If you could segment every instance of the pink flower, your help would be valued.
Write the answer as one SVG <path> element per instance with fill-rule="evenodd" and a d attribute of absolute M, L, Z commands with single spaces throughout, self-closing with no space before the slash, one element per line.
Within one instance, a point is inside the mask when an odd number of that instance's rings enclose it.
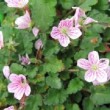
<path fill-rule="evenodd" d="M 73 20 L 75 24 L 75 27 L 81 27 L 81 25 L 85 25 L 89 24 L 93 22 L 99 22 L 91 18 L 86 16 L 85 11 L 78 7 L 71 7 L 76 10 L 74 17 L 73 15 Z"/>
<path fill-rule="evenodd" d="M 33 33 L 35 37 L 38 35 L 39 31 L 40 30 L 36 27 L 35 26 L 32 30 Z"/>
<path fill-rule="evenodd" d="M 15 106 L 10 106 L 10 107 L 3 109 L 6 110 L 15 110 L 14 107 Z"/>
<path fill-rule="evenodd" d="M 35 48 L 38 50 L 43 48 L 43 44 L 41 39 L 38 39 L 35 43 Z"/>
<path fill-rule="evenodd" d="M 85 73 L 85 80 L 88 82 L 98 81 L 99 82 L 106 82 L 107 80 L 107 72 L 105 70 L 109 65 L 109 59 L 103 58 L 99 59 L 99 57 L 98 52 L 94 51 L 90 52 L 88 56 L 88 60 L 82 58 L 77 61 L 77 66 L 79 66 L 79 67 L 84 69 L 88 71 Z"/>
<path fill-rule="evenodd" d="M 0 32 L 0 49 L 4 47 L 3 38 L 3 34 L 1 30 Z"/>
<path fill-rule="evenodd" d="M 70 42 L 70 37 L 72 39 L 76 39 L 80 37 L 82 34 L 82 33 L 79 28 L 75 27 L 73 27 L 73 19 L 64 19 L 66 20 L 61 20 L 58 26 L 59 27 L 55 27 L 55 25 L 52 29 L 51 33 L 51 37 L 59 41 L 60 45 L 64 47 L 67 47 Z"/>
<path fill-rule="evenodd" d="M 28 55 L 26 53 L 26 56 L 20 56 L 19 54 L 19 61 L 21 61 L 21 64 L 24 65 L 29 65 L 31 63 Z"/>
<path fill-rule="evenodd" d="M 4 66 L 3 68 L 3 72 L 4 76 L 8 79 L 8 78 L 10 74 L 10 70 L 9 66 Z"/>
<path fill-rule="evenodd" d="M 31 25 L 31 20 L 30 15 L 28 11 L 26 11 L 25 15 L 22 16 L 16 19 L 15 24 L 19 26 L 15 28 L 19 29 L 25 29 L 30 27 Z"/>
<path fill-rule="evenodd" d="M 30 95 L 31 89 L 28 83 L 27 82 L 26 77 L 24 75 L 20 74 L 21 75 L 12 74 L 9 76 L 9 80 L 12 82 L 8 85 L 8 92 L 13 93 L 14 93 L 14 97 L 19 100 L 24 96 L 22 95 L 29 96 Z"/>
<path fill-rule="evenodd" d="M 5 0 L 5 2 L 6 2 L 8 7 L 21 8 L 25 7 L 29 1 L 30 0 Z"/>

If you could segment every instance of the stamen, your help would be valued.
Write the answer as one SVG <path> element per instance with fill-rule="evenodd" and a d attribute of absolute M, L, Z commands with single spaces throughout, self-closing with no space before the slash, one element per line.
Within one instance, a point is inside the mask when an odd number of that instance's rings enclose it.
<path fill-rule="evenodd" d="M 95 71 L 96 70 L 98 69 L 98 66 L 94 64 L 95 65 L 92 65 L 91 69 Z"/>
<path fill-rule="evenodd" d="M 67 35 L 67 29 L 68 28 L 64 27 L 60 30 L 61 33 Z"/>

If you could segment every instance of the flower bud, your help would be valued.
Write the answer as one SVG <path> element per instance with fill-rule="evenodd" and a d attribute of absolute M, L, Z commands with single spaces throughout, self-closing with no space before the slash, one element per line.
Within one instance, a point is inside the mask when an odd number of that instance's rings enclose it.
<path fill-rule="evenodd" d="M 9 66 L 4 66 L 3 68 L 3 72 L 4 76 L 8 79 L 8 78 L 10 74 L 10 70 Z"/>
<path fill-rule="evenodd" d="M 24 65 L 29 65 L 30 64 L 30 60 L 28 55 L 26 53 L 26 56 L 20 56 L 19 54 L 19 61 L 21 61 L 21 64 Z"/>
<path fill-rule="evenodd" d="M 32 30 L 33 33 L 36 38 L 39 32 L 39 29 L 36 27 L 35 26 Z"/>
<path fill-rule="evenodd" d="M 38 50 L 43 48 L 43 44 L 41 39 L 38 39 L 35 43 L 35 48 Z"/>

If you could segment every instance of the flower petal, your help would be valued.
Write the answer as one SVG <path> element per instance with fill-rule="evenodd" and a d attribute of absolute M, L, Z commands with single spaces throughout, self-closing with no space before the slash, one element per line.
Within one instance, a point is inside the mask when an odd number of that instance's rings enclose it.
<path fill-rule="evenodd" d="M 25 94 L 27 96 L 29 96 L 31 92 L 31 89 L 29 85 L 28 84 L 26 85 Z"/>
<path fill-rule="evenodd" d="M 51 33 L 51 37 L 55 39 L 56 39 L 60 38 L 61 34 L 58 28 L 57 27 L 53 27 Z"/>
<path fill-rule="evenodd" d="M 99 22 L 89 17 L 88 16 L 84 22 L 85 25 L 95 22 L 97 22 L 95 23 Z"/>
<path fill-rule="evenodd" d="M 10 106 L 10 107 L 3 109 L 6 110 L 15 110 L 14 107 L 15 106 Z"/>
<path fill-rule="evenodd" d="M 6 2 L 8 7 L 21 8 L 25 7 L 29 1 L 30 0 L 5 0 L 5 2 Z"/>
<path fill-rule="evenodd" d="M 22 3 L 22 5 L 18 6 L 22 8 L 23 7 L 27 5 L 29 1 L 30 0 L 24 0 L 19 3 Z"/>
<path fill-rule="evenodd" d="M 84 9 L 83 11 L 80 7 L 72 7 L 73 10 L 77 10 L 76 11 L 74 16 L 79 18 L 84 17 L 86 17 L 85 13 Z"/>
<path fill-rule="evenodd" d="M 106 82 L 107 80 L 107 73 L 103 70 L 98 70 L 96 73 L 96 78 L 98 82 Z"/>
<path fill-rule="evenodd" d="M 94 51 L 93 51 L 89 53 L 88 58 L 89 62 L 92 64 L 97 64 L 99 61 L 99 56 L 98 52 Z"/>
<path fill-rule="evenodd" d="M 107 74 L 107 80 L 110 80 L 110 66 L 108 66 L 105 70 L 105 71 Z"/>
<path fill-rule="evenodd" d="M 109 65 L 109 59 L 105 58 L 101 58 L 99 61 L 99 67 L 103 69 L 106 69 Z"/>
<path fill-rule="evenodd" d="M 4 66 L 3 68 L 3 72 L 4 76 L 8 79 L 8 78 L 10 74 L 10 70 L 9 66 Z"/>
<path fill-rule="evenodd" d="M 14 74 L 13 72 L 9 77 L 9 80 L 13 82 L 19 82 L 21 79 L 20 80 L 19 75 Z"/>
<path fill-rule="evenodd" d="M 61 46 L 66 47 L 67 47 L 70 42 L 70 39 L 67 37 L 62 35 L 58 40 L 59 40 Z"/>
<path fill-rule="evenodd" d="M 79 23 L 80 18 L 84 17 L 85 18 L 86 17 L 85 12 L 85 11 L 78 7 L 71 7 L 75 10 L 76 10 L 74 15 L 74 19 L 75 27 L 80 27 L 81 25 Z"/>
<path fill-rule="evenodd" d="M 98 82 L 97 80 L 96 80 L 92 82 L 94 86 L 95 85 L 100 85 L 105 83 Z"/>
<path fill-rule="evenodd" d="M 8 85 L 8 92 L 13 93 L 15 92 L 18 87 L 18 83 L 11 83 L 9 84 Z"/>
<path fill-rule="evenodd" d="M 93 82 L 96 78 L 96 73 L 92 71 L 88 70 L 85 74 L 85 76 L 84 77 L 87 82 Z"/>
<path fill-rule="evenodd" d="M 2 31 L 0 31 L 0 50 L 3 46 L 4 47 L 3 35 Z"/>
<path fill-rule="evenodd" d="M 81 58 L 83 59 L 79 59 L 77 62 L 77 66 L 86 70 L 88 70 L 90 67 L 89 61 L 85 59 Z"/>
<path fill-rule="evenodd" d="M 30 15 L 28 11 L 26 11 L 26 13 L 22 16 L 18 17 L 15 21 L 15 24 L 19 26 L 15 28 L 19 29 L 25 29 L 30 27 L 31 26 L 30 23 L 31 25 L 31 20 Z"/>
<path fill-rule="evenodd" d="M 24 75 L 20 74 L 19 77 L 19 78 L 22 83 L 22 80 L 26 80 L 26 77 Z"/>
<path fill-rule="evenodd" d="M 20 86 L 14 94 L 14 97 L 19 100 L 23 97 L 25 90 L 25 88 L 21 87 Z"/>
<path fill-rule="evenodd" d="M 69 30 L 68 35 L 71 39 L 75 39 L 79 38 L 82 34 L 82 33 L 79 28 L 77 28 L 71 27 Z"/>
<path fill-rule="evenodd" d="M 68 19 L 68 18 L 64 20 L 61 20 L 58 26 L 59 29 L 63 27 L 67 27 L 68 28 L 73 27 L 73 19 Z"/>

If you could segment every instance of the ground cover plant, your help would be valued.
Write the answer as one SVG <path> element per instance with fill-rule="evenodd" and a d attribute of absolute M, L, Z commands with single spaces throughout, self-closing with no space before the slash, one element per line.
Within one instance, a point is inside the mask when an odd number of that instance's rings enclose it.
<path fill-rule="evenodd" d="M 1 0 L 0 3 L 0 110 L 110 110 L 110 4 L 108 0 Z"/>

